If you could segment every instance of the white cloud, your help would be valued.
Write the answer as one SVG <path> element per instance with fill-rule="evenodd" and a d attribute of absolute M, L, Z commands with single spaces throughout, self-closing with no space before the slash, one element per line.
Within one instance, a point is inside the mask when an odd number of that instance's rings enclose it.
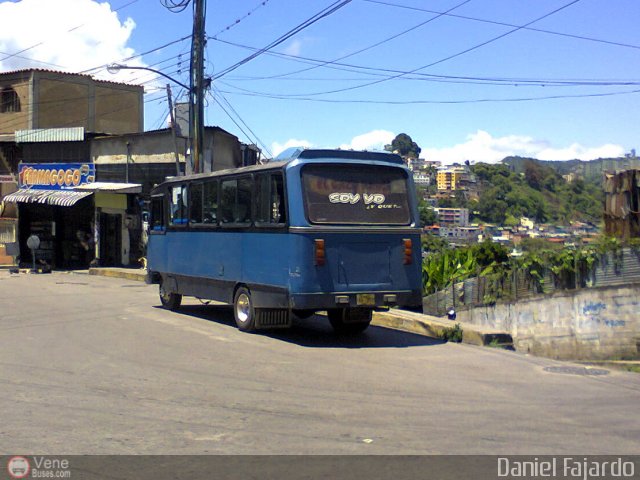
<path fill-rule="evenodd" d="M 390 144 L 395 137 L 395 133 L 383 130 L 375 130 L 355 137 L 347 144 L 341 144 L 338 148 L 346 150 L 383 150 L 385 144 Z M 271 151 L 274 157 L 286 149 L 292 147 L 319 148 L 327 148 L 331 149 L 337 147 L 334 145 L 328 145 L 322 146 L 316 145 L 307 140 L 289 139 L 285 143 L 273 142 L 271 145 Z"/>
<path fill-rule="evenodd" d="M 519 156 L 535 158 L 543 160 L 570 160 L 574 159 L 589 160 L 601 157 L 615 157 L 624 155 L 625 151 L 621 145 L 608 144 L 594 147 L 586 147 L 576 143 L 566 147 L 556 148 L 547 141 L 521 135 L 512 135 L 501 137 L 493 137 L 486 131 L 479 130 L 472 134 L 468 135 L 464 143 L 438 149 L 423 148 L 421 156 L 427 159 L 441 161 L 446 164 L 468 160 L 495 163 L 508 156 Z"/>
<path fill-rule="evenodd" d="M 312 147 L 312 143 L 306 140 L 289 139 L 283 144 L 276 142 L 271 143 L 271 153 L 273 154 L 274 158 L 288 148 L 295 147 L 303 147 L 308 148 Z"/>
<path fill-rule="evenodd" d="M 0 71 L 7 71 L 26 68 L 39 68 L 75 72 L 79 72 L 122 60 L 133 55 L 135 51 L 126 45 L 135 27 L 135 23 L 130 17 L 121 22 L 116 12 L 112 11 L 109 3 L 101 3 L 91 0 L 23 0 L 19 2 L 0 2 L 0 17 L 2 21 L 0 32 Z M 131 72 L 115 77 L 103 71 L 103 79 L 124 81 Z M 129 65 L 142 65 L 138 62 L 128 62 Z"/>
<path fill-rule="evenodd" d="M 295 56 L 299 56 L 301 52 L 302 48 L 302 41 L 298 39 L 294 39 L 284 50 L 284 53 L 290 55 Z"/>
<path fill-rule="evenodd" d="M 375 130 L 370 132 L 354 137 L 349 144 L 344 144 L 339 147 L 342 149 L 365 150 L 383 150 L 384 146 L 391 143 L 396 135 L 392 132 L 384 130 Z"/>

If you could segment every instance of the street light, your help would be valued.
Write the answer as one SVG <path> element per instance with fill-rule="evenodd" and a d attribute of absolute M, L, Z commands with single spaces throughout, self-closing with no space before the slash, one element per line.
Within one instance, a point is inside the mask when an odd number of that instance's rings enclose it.
<path fill-rule="evenodd" d="M 210 87 L 211 79 L 198 77 L 195 82 L 192 78 L 193 87 L 188 86 L 160 71 L 149 67 L 133 66 L 124 65 L 116 63 L 107 65 L 107 71 L 112 74 L 117 74 L 121 69 L 140 70 L 147 70 L 166 78 L 189 91 L 189 137 L 192 156 L 193 168 L 196 174 L 202 170 L 203 150 L 204 128 L 203 102 L 204 90 Z"/>
<path fill-rule="evenodd" d="M 145 70 L 153 72 L 168 79 L 178 85 L 184 88 L 190 92 L 191 88 L 183 83 L 158 70 L 147 67 L 137 66 L 132 66 L 124 65 L 116 63 L 114 63 L 107 65 L 107 71 L 111 74 L 117 74 L 121 70 L 125 69 L 136 70 Z"/>
<path fill-rule="evenodd" d="M 192 91 L 188 86 L 169 76 L 158 70 L 147 67 L 135 66 L 129 66 L 116 63 L 107 65 L 107 71 L 112 74 L 117 74 L 121 69 L 140 70 L 148 70 L 166 78 L 189 91 Z M 169 84 L 167 84 L 167 92 L 169 104 L 169 110 L 171 121 L 171 130 L 175 148 L 176 175 L 180 177 L 180 165 L 176 135 L 175 122 L 171 97 L 171 92 Z M 190 125 L 190 131 L 189 142 L 191 146 L 192 152 L 194 148 L 194 138 L 192 133 L 192 125 Z M 129 145 L 127 142 L 127 148 Z"/>

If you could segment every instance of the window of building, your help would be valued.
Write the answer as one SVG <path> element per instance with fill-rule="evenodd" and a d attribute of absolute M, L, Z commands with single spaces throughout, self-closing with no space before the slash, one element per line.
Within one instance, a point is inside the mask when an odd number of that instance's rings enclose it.
<path fill-rule="evenodd" d="M 6 87 L 2 89 L 0 96 L 0 113 L 20 112 L 21 108 L 20 101 L 19 97 L 13 88 L 9 87 Z"/>
<path fill-rule="evenodd" d="M 281 225 L 287 222 L 286 216 L 283 175 L 281 173 L 257 174 L 255 180 L 256 206 L 256 213 L 255 220 L 257 224 L 266 225 Z"/>

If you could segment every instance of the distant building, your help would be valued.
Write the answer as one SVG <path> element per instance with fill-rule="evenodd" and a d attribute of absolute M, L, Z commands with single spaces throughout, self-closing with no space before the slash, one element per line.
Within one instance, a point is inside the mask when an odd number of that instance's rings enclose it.
<path fill-rule="evenodd" d="M 480 229 L 476 227 L 448 226 L 440 225 L 439 232 L 439 237 L 454 240 L 459 240 L 467 242 L 477 241 L 478 237 L 480 233 Z"/>
<path fill-rule="evenodd" d="M 534 221 L 526 217 L 521 217 L 520 220 L 520 225 L 525 228 L 529 230 L 531 230 L 533 229 L 535 225 Z"/>
<path fill-rule="evenodd" d="M 431 176 L 428 174 L 422 171 L 418 170 L 414 170 L 413 175 L 414 182 L 416 185 L 420 185 L 427 186 L 431 184 Z"/>
<path fill-rule="evenodd" d="M 435 210 L 438 215 L 439 223 L 444 226 L 456 226 L 467 227 L 469 224 L 469 210 L 466 208 L 444 208 L 435 208 Z"/>
<path fill-rule="evenodd" d="M 464 167 L 450 167 L 448 168 L 439 169 L 437 173 L 437 186 L 438 190 L 443 191 L 454 191 L 459 189 L 461 179 L 466 170 Z"/>

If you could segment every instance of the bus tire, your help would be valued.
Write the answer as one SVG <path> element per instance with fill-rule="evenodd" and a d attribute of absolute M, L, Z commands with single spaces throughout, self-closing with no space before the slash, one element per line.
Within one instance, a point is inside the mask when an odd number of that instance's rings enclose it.
<path fill-rule="evenodd" d="M 238 329 L 244 332 L 251 332 L 255 331 L 256 327 L 255 309 L 251 297 L 250 291 L 245 287 L 239 287 L 234 296 L 234 317 Z"/>
<path fill-rule="evenodd" d="M 328 318 L 335 332 L 341 334 L 355 334 L 360 333 L 368 328 L 372 319 L 372 310 L 356 308 L 355 309 L 348 308 L 344 309 L 331 309 L 327 311 Z"/>
<path fill-rule="evenodd" d="M 159 289 L 159 295 L 161 303 L 163 307 L 169 310 L 174 311 L 178 310 L 181 304 L 182 299 L 182 295 L 177 293 L 167 291 L 164 287 L 163 283 L 161 283 Z"/>

